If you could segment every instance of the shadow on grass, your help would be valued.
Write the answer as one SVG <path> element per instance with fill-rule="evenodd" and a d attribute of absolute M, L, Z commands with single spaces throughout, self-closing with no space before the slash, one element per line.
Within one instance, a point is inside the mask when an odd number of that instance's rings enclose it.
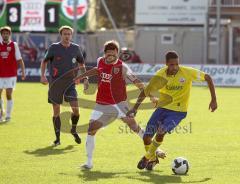
<path fill-rule="evenodd" d="M 123 177 L 122 175 L 128 174 L 128 172 L 105 172 L 99 171 L 85 170 L 81 170 L 82 172 L 83 173 L 78 176 L 85 181 L 96 181 L 104 179 L 111 179 L 116 178 Z"/>
<path fill-rule="evenodd" d="M 203 178 L 205 179 L 195 181 L 183 182 L 181 183 L 201 183 L 206 182 L 212 179 L 210 178 Z"/>
<path fill-rule="evenodd" d="M 199 183 L 206 182 L 212 179 L 210 178 L 205 178 L 201 180 L 185 182 L 182 181 L 183 176 L 184 177 L 188 177 L 188 175 L 173 175 L 175 174 L 169 175 L 163 175 L 159 174 L 159 171 L 153 171 L 147 172 L 149 171 L 144 171 L 142 172 L 136 172 L 141 176 L 134 177 L 128 179 L 133 179 L 138 180 L 142 182 L 159 183 L 163 184 L 168 183 Z"/>
<path fill-rule="evenodd" d="M 140 182 L 153 183 L 157 184 L 158 183 L 164 184 L 171 183 L 200 183 L 209 181 L 212 178 L 205 178 L 201 180 L 195 181 L 184 182 L 182 181 L 182 177 L 189 177 L 186 175 L 187 176 L 171 175 L 161 175 L 161 172 L 163 171 L 137 171 L 136 173 L 126 172 L 104 172 L 100 171 L 84 170 L 80 170 L 83 172 L 79 175 L 78 176 L 85 181 L 96 181 L 112 179 L 121 178 L 125 178 L 131 180 L 137 180 Z"/>
<path fill-rule="evenodd" d="M 33 155 L 37 157 L 43 157 L 51 155 L 56 155 L 69 153 L 77 151 L 75 150 L 71 150 L 75 147 L 73 145 L 69 145 L 64 148 L 57 148 L 53 146 L 50 146 L 42 148 L 37 149 L 33 151 L 29 151 L 29 150 L 24 151 L 24 153 L 31 155 Z"/>
<path fill-rule="evenodd" d="M 135 173 L 139 174 L 138 175 L 127 177 L 129 179 L 138 180 L 142 182 L 151 183 L 162 183 L 160 184 L 169 183 L 182 183 L 182 181 L 181 176 L 175 175 L 161 175 L 160 171 L 139 171 Z"/>
<path fill-rule="evenodd" d="M 0 123 L 0 127 L 2 125 L 6 125 L 10 123 L 10 122 L 5 120 L 1 120 Z"/>

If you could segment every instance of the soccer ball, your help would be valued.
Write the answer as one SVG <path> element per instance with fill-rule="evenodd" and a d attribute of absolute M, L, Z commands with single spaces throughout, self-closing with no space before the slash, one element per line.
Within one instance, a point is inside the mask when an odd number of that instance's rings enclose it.
<path fill-rule="evenodd" d="M 187 173 L 189 169 L 189 164 L 187 160 L 188 159 L 186 159 L 182 157 L 177 157 L 179 158 L 174 159 L 172 165 L 172 171 L 176 174 L 180 175 L 184 175 L 187 174 Z"/>

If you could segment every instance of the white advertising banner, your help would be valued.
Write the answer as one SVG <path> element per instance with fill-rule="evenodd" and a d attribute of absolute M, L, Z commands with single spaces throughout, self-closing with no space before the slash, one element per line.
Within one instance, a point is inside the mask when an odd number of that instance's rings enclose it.
<path fill-rule="evenodd" d="M 185 66 L 190 66 L 198 69 L 205 72 L 206 73 L 210 74 L 213 79 L 215 86 L 219 86 L 240 87 L 240 65 L 187 65 Z M 156 72 L 157 71 L 165 65 L 161 64 L 152 65 L 148 64 L 128 64 L 129 66 L 135 74 L 142 77 L 153 76 Z"/>
<path fill-rule="evenodd" d="M 46 1 L 44 0 L 22 0 L 21 3 L 21 20 L 22 18 L 20 29 L 22 31 L 45 31 L 44 20 L 44 6 Z"/>
<path fill-rule="evenodd" d="M 136 24 L 156 24 L 177 25 L 181 24 L 188 25 L 202 25 L 205 23 L 208 4 L 208 0 L 136 0 L 135 21 Z"/>

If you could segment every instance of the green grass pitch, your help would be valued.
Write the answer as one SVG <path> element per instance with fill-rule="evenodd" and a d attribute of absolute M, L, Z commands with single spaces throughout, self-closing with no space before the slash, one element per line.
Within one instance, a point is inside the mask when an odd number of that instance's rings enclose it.
<path fill-rule="evenodd" d="M 210 94 L 206 87 L 193 87 L 191 95 L 188 116 L 171 135 L 167 135 L 161 148 L 167 152 L 167 158 L 159 163 L 153 172 L 139 171 L 136 167 L 137 163 L 144 153 L 144 149 L 143 144 L 139 137 L 130 132 L 121 121 L 118 120 L 98 132 L 96 139 L 96 148 L 94 154 L 94 168 L 90 171 L 82 171 L 77 167 L 86 160 L 85 143 L 86 133 L 81 133 L 82 141 L 82 145 L 77 145 L 70 134 L 66 133 L 62 133 L 61 138 L 61 145 L 54 149 L 50 145 L 54 138 L 53 128 L 51 120 L 52 112 L 52 108 L 47 102 L 47 86 L 35 83 L 18 83 L 14 95 L 14 109 L 11 122 L 0 124 L 0 184 L 26 184 L 41 183 L 45 184 L 54 183 L 105 183 L 132 183 L 214 183 L 219 184 L 224 183 L 240 183 L 239 170 L 240 172 L 240 113 L 239 109 L 240 97 L 240 88 L 216 88 L 218 103 L 218 109 L 215 113 L 211 113 L 208 109 Z M 187 158 L 190 164 L 190 169 L 187 176 L 179 176 L 173 175 L 170 167 L 172 160 L 179 156 L 183 156 Z M 94 104 L 95 95 L 83 95 L 81 85 L 78 90 L 83 99 L 89 100 L 88 104 L 80 100 L 82 108 L 81 109 L 80 125 L 87 124 L 91 113 L 91 109 Z M 144 127 L 153 111 L 153 108 L 138 111 L 136 119 Z M 63 107 L 62 111 L 68 111 L 69 107 Z M 130 92 L 134 87 L 129 87 Z M 130 101 L 135 102 L 136 98 Z"/>

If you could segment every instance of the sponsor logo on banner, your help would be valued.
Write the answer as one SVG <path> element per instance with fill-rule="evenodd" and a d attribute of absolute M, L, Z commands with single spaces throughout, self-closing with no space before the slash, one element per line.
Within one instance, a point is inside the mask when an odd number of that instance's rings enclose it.
<path fill-rule="evenodd" d="M 212 78 L 216 86 L 223 86 L 240 87 L 240 65 L 183 65 L 185 66 L 189 66 L 200 70 L 210 75 Z M 166 65 L 160 64 L 155 65 L 147 64 L 128 64 L 128 65 L 135 74 L 143 79 L 147 82 L 158 70 L 165 66 Z M 206 85 L 205 81 L 204 83 L 199 82 L 195 82 L 194 85 Z M 179 82 L 183 81 L 183 79 L 179 79 L 182 80 L 180 81 Z"/>
<path fill-rule="evenodd" d="M 190 25 L 202 25 L 206 22 L 205 18 L 208 6 L 208 0 L 148 0 L 150 1 L 144 0 L 137 0 L 136 2 L 135 15 L 135 23 L 138 24 L 151 24 L 151 25 L 155 24 L 160 25 L 158 24 L 179 25 L 183 25 L 181 24 Z"/>
<path fill-rule="evenodd" d="M 22 31 L 43 31 L 45 30 L 44 21 L 44 10 L 45 0 L 44 1 L 34 0 L 30 0 L 26 1 L 21 1 L 21 7 L 22 5 L 21 12 L 21 20 L 22 18 L 20 29 Z"/>
<path fill-rule="evenodd" d="M 66 17 L 70 19 L 74 19 L 74 0 L 63 0 L 62 3 L 61 7 L 63 12 Z M 76 6 L 77 19 L 79 19 L 83 17 L 86 13 L 88 8 L 87 0 L 77 0 L 77 8 Z"/>

